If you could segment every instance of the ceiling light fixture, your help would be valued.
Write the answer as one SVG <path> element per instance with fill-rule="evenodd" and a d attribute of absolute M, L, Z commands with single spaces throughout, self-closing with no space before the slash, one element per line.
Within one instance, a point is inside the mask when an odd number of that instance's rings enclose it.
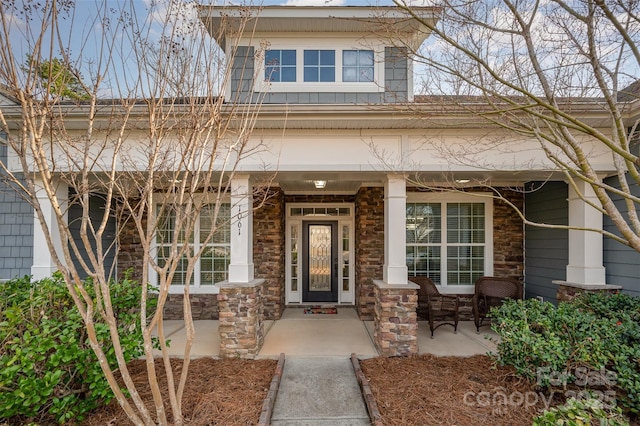
<path fill-rule="evenodd" d="M 316 189 L 321 189 L 325 188 L 327 181 L 323 180 L 314 180 L 313 182 L 315 186 Z"/>
<path fill-rule="evenodd" d="M 470 182 L 470 179 L 455 179 L 456 183 L 465 184 Z"/>

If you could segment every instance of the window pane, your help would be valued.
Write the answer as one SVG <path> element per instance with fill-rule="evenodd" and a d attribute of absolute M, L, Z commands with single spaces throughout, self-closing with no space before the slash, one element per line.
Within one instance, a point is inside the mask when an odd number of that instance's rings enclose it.
<path fill-rule="evenodd" d="M 373 82 L 374 80 L 374 71 L 372 67 L 370 68 L 361 68 L 360 75 L 360 80 L 358 81 L 365 82 Z"/>
<path fill-rule="evenodd" d="M 357 51 L 348 50 L 344 50 L 346 51 L 343 51 L 343 66 L 353 66 L 357 65 Z"/>
<path fill-rule="evenodd" d="M 335 69 L 332 67 L 324 67 L 320 68 L 320 81 L 323 82 L 334 82 L 335 80 Z"/>
<path fill-rule="evenodd" d="M 265 81 L 280 81 L 280 78 L 279 67 L 271 66 L 269 66 L 265 68 Z"/>
<path fill-rule="evenodd" d="M 485 234 L 484 226 L 485 220 L 483 203 L 447 203 L 447 225 L 448 229 L 447 236 L 448 243 L 464 243 L 481 244 L 485 242 Z"/>
<path fill-rule="evenodd" d="M 429 276 L 434 282 L 445 285 L 473 285 L 477 279 L 485 274 L 485 246 L 486 242 L 485 219 L 485 203 L 445 203 L 410 203 L 406 204 L 406 221 L 407 265 L 410 276 Z M 446 240 L 441 239 L 445 222 L 447 231 Z M 446 265 L 447 275 L 442 277 L 442 269 Z"/>
<path fill-rule="evenodd" d="M 304 53 L 304 64 L 305 66 L 312 65 L 319 65 L 319 51 L 315 50 L 305 50 Z"/>
<path fill-rule="evenodd" d="M 320 64 L 327 66 L 335 66 L 335 51 L 333 50 L 321 50 L 320 53 Z"/>
<path fill-rule="evenodd" d="M 374 60 L 374 58 L 373 51 L 365 50 L 363 50 L 358 52 L 359 67 L 360 66 L 373 66 Z"/>
<path fill-rule="evenodd" d="M 265 81 L 284 82 L 295 81 L 296 57 L 296 50 L 267 50 L 265 53 Z"/>
<path fill-rule="evenodd" d="M 406 250 L 406 259 L 409 275 L 414 276 L 428 276 L 435 282 L 439 284 L 440 283 L 441 265 L 440 247 L 430 247 L 408 246 Z"/>
<path fill-rule="evenodd" d="M 348 82 L 354 82 L 358 81 L 357 78 L 357 68 L 349 67 L 343 67 L 343 81 Z"/>
<path fill-rule="evenodd" d="M 186 281 L 186 274 L 188 262 L 186 257 L 184 255 L 182 258 L 178 259 L 174 274 L 171 280 L 170 285 L 185 285 Z M 163 250 L 158 252 L 158 261 L 159 265 L 164 266 L 166 263 L 170 255 L 170 250 L 167 246 Z M 193 286 L 193 275 L 189 284 Z"/>
<path fill-rule="evenodd" d="M 280 63 L 280 51 L 278 50 L 267 50 L 265 53 L 265 64 L 270 65 L 279 65 Z"/>
<path fill-rule="evenodd" d="M 296 71 L 295 67 L 283 67 L 281 71 L 281 80 L 279 81 L 286 82 L 295 82 L 296 80 Z"/>
<path fill-rule="evenodd" d="M 343 81 L 354 82 L 370 82 L 374 81 L 374 53 L 370 50 L 363 50 L 357 51 L 351 50 L 343 51 Z"/>
<path fill-rule="evenodd" d="M 304 70 L 304 81 L 307 82 L 315 82 L 319 81 L 318 72 L 318 68 L 312 67 L 305 67 Z"/>
<path fill-rule="evenodd" d="M 159 204 L 157 208 L 160 212 L 160 216 L 158 220 L 158 230 L 156 233 L 156 242 L 159 244 L 170 244 L 173 240 L 173 231 L 175 227 L 175 210 L 168 211 L 165 209 L 163 209 Z"/>
<path fill-rule="evenodd" d="M 441 239 L 440 235 L 441 231 L 441 218 L 440 216 L 441 208 L 439 203 L 417 203 L 413 204 L 407 204 L 406 213 L 407 243 L 439 243 Z"/>
<path fill-rule="evenodd" d="M 469 246 L 459 246 L 457 247 L 448 247 L 447 252 L 448 285 L 474 285 L 477 279 L 484 275 L 484 246 L 478 246 L 473 247 Z"/>
<path fill-rule="evenodd" d="M 335 81 L 335 51 L 331 50 L 304 50 L 304 81 L 309 82 L 331 82 Z"/>
<path fill-rule="evenodd" d="M 281 62 L 283 66 L 290 65 L 296 66 L 296 51 L 294 50 L 282 50 Z"/>
<path fill-rule="evenodd" d="M 228 276 L 228 267 L 230 260 L 230 247 L 226 246 L 215 246 L 206 248 L 201 258 L 200 285 L 212 285 L 215 283 L 226 280 Z"/>

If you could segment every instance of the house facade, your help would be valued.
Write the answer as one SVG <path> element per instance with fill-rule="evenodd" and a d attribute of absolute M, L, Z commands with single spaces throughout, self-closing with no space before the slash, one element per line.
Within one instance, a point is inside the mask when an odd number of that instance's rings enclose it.
<path fill-rule="evenodd" d="M 406 46 L 419 47 L 428 36 L 428 29 L 395 8 L 345 7 L 275 7 L 250 8 L 252 19 L 246 20 L 247 7 L 201 7 L 200 18 L 226 54 L 232 82 L 223 97 L 230 104 L 260 107 L 250 139 L 269 148 L 243 160 L 232 180 L 227 211 L 229 228 L 208 250 L 189 289 L 195 319 L 220 319 L 221 356 L 254 357 L 261 348 L 264 319 L 279 319 L 285 307 L 311 304 L 354 305 L 361 319 L 375 321 L 375 342 L 382 355 L 417 354 L 416 287 L 407 278 L 422 275 L 431 277 L 443 293 L 460 294 L 468 303 L 476 280 L 484 275 L 510 277 L 524 282 L 526 296 L 555 301 L 559 289 L 616 289 L 635 294 L 640 292 L 640 255 L 596 233 L 526 227 L 511 205 L 520 208 L 536 220 L 582 228 L 612 227 L 602 214 L 580 199 L 540 149 L 537 141 L 488 125 L 457 103 L 414 96 L 412 60 Z M 32 273 L 35 278 L 49 275 L 55 268 L 29 206 L 11 191 L 1 191 L 0 216 L 0 279 Z M 118 270 L 141 270 L 140 246 L 134 230 L 114 224 L 110 242 L 118 242 L 108 263 Z M 166 318 L 181 318 L 184 283 L 177 274 L 166 309 Z M 615 172 L 610 155 L 604 147 L 585 139 L 602 175 L 609 176 Z M 262 207 L 254 209 L 253 189 L 271 175 L 268 198 Z M 439 9 L 426 7 L 415 10 L 424 20 L 437 21 Z M 79 217 L 72 204 L 67 218 L 72 225 Z M 595 115 L 593 120 L 605 129 L 608 121 Z M 593 194 L 588 185 L 578 183 L 580 192 Z M 108 207 L 95 198 L 96 213 Z M 0 160 L 10 162 L 11 153 L 3 150 Z M 60 188 L 60 198 L 69 197 L 68 188 Z M 496 198 L 487 183 L 500 192 L 502 199 Z M 632 105 L 630 120 L 640 109 Z M 202 217 L 196 226 L 207 226 Z"/>

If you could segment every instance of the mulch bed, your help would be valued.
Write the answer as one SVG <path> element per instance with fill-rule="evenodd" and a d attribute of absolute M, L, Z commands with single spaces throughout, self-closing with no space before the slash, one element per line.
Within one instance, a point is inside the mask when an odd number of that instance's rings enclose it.
<path fill-rule="evenodd" d="M 361 367 L 369 382 L 384 425 L 438 425 L 475 426 L 484 424 L 497 426 L 530 425 L 534 416 L 545 406 L 541 395 L 528 382 L 517 377 L 512 368 L 495 366 L 491 357 L 482 355 L 465 358 L 459 357 L 439 357 L 431 355 L 413 357 L 375 358 L 360 361 Z"/>
<path fill-rule="evenodd" d="M 263 402 L 266 396 L 276 368 L 277 360 L 253 360 L 200 358 L 192 360 L 189 366 L 187 383 L 183 400 L 183 414 L 186 425 L 256 425 L 259 420 Z M 84 422 L 84 426 L 132 425 L 115 400 L 108 405 L 92 413 Z M 132 361 L 130 365 L 132 377 L 151 412 L 154 413 L 152 396 L 147 383 L 147 373 L 144 361 Z M 166 388 L 166 378 L 161 360 L 156 361 L 156 373 L 161 379 L 161 388 Z M 176 359 L 171 362 L 175 373 L 179 373 L 182 368 L 182 360 Z M 170 407 L 167 396 L 165 397 L 166 407 Z"/>

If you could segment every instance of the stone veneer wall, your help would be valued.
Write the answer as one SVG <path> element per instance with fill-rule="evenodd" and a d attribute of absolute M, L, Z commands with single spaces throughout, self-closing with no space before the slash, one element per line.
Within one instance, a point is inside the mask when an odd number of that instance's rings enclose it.
<path fill-rule="evenodd" d="M 262 291 L 263 313 L 265 319 L 276 320 L 280 318 L 284 309 L 285 297 L 285 221 L 284 198 L 283 192 L 278 188 L 272 188 L 269 192 L 263 206 L 256 209 L 253 215 L 253 260 L 255 267 L 254 273 L 256 278 L 265 280 Z M 257 204 L 262 200 L 256 200 Z"/>
<path fill-rule="evenodd" d="M 622 287 L 615 285 L 603 285 L 581 286 L 560 284 L 557 289 L 556 298 L 558 302 L 570 302 L 575 298 L 586 292 L 618 294 Z"/>
<path fill-rule="evenodd" d="M 220 348 L 219 356 L 223 358 L 245 358 L 252 359 L 257 356 L 264 342 L 264 317 L 262 300 L 263 280 L 257 280 L 253 283 L 239 286 L 231 285 L 221 285 L 220 292 L 217 296 L 219 304 L 220 314 L 219 322 Z"/>
<path fill-rule="evenodd" d="M 494 276 L 511 278 L 522 281 L 524 277 L 524 225 L 522 220 L 515 212 L 512 207 L 502 201 L 496 200 L 494 202 L 493 236 L 494 242 Z M 501 190 L 501 194 L 513 204 L 522 211 L 524 204 L 524 193 L 510 190 Z"/>
<path fill-rule="evenodd" d="M 117 214 L 119 222 L 116 226 L 117 229 L 116 236 L 118 248 L 117 255 L 117 266 L 118 276 L 122 277 L 126 271 L 131 271 L 130 278 L 136 280 L 140 281 L 142 272 L 143 262 L 143 250 L 140 238 L 135 224 L 132 219 L 122 220 L 123 215 Z M 146 219 L 144 219 L 143 227 L 146 226 Z M 123 207 L 119 206 L 116 208 L 120 209 Z"/>
<path fill-rule="evenodd" d="M 356 286 L 356 307 L 361 320 L 373 320 L 375 312 L 376 290 L 373 281 L 382 279 L 383 275 L 384 253 L 384 187 L 364 187 L 359 190 L 356 196 L 355 225 L 356 268 L 355 272 Z"/>
<path fill-rule="evenodd" d="M 190 294 L 192 318 L 195 320 L 217 320 L 219 317 L 218 303 L 216 294 Z M 164 314 L 164 319 L 169 320 L 181 320 L 184 316 L 184 294 L 169 294 L 165 303 Z"/>
<path fill-rule="evenodd" d="M 405 287 L 395 288 L 391 285 L 386 286 L 378 280 L 379 285 L 374 285 L 375 308 L 374 323 L 374 342 L 381 356 L 406 356 L 418 353 L 417 336 L 418 327 L 416 310 L 418 297 L 417 289 Z"/>

